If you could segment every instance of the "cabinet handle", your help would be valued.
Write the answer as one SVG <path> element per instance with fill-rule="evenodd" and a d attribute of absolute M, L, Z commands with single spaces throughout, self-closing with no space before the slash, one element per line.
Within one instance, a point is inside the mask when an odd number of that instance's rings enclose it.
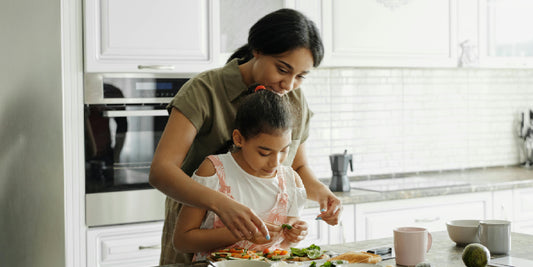
<path fill-rule="evenodd" d="M 425 223 L 434 222 L 440 220 L 440 217 L 436 217 L 434 218 L 427 218 L 419 219 L 415 219 L 415 223 Z"/>
<path fill-rule="evenodd" d="M 172 65 L 138 65 L 138 69 L 141 70 L 145 69 L 156 70 L 174 70 L 175 67 Z"/>
<path fill-rule="evenodd" d="M 150 249 L 161 249 L 161 245 L 159 244 L 155 244 L 157 245 L 141 246 L 143 245 L 139 246 L 139 250 Z"/>

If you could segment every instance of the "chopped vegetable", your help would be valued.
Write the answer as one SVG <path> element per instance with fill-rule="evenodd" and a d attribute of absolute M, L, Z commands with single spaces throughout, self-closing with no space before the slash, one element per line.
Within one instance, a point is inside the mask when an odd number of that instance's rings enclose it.
<path fill-rule="evenodd" d="M 292 225 L 288 224 L 282 224 L 281 227 L 285 229 L 289 230 L 293 228 Z"/>
<path fill-rule="evenodd" d="M 315 245 L 316 244 L 312 244 L 312 245 L 306 248 L 301 249 L 295 248 L 291 248 L 291 253 L 293 256 L 304 257 L 306 256 L 310 258 L 311 259 L 315 259 L 320 258 L 323 254 L 323 253 L 320 247 Z"/>

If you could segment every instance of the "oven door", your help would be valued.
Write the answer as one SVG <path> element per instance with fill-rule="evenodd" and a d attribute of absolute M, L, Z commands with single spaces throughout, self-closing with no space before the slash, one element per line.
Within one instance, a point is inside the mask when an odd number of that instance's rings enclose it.
<path fill-rule="evenodd" d="M 149 172 L 152 159 L 168 118 L 168 113 L 164 105 L 88 105 L 85 109 L 85 160 L 86 216 L 88 226 L 116 224 L 160 220 L 164 219 L 164 195 L 149 184 Z"/>

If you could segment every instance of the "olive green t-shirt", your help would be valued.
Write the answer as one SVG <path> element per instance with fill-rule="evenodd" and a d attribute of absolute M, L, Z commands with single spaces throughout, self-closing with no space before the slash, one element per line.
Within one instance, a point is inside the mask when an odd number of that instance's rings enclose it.
<path fill-rule="evenodd" d="M 182 165 L 184 172 L 191 176 L 207 156 L 221 151 L 231 140 L 234 128 L 237 109 L 244 96 L 248 95 L 248 87 L 244 83 L 238 65 L 238 59 L 234 59 L 221 68 L 204 72 L 189 80 L 178 92 L 168 106 L 169 112 L 175 107 L 189 119 L 197 130 L 197 135 Z M 295 119 L 295 123 L 292 134 L 292 142 L 289 149 L 289 154 L 282 165 L 291 166 L 298 146 L 307 139 L 309 132 L 309 122 L 312 115 L 301 89 L 290 90 L 284 97 L 288 97 L 297 111 L 295 115 L 299 117 Z"/>

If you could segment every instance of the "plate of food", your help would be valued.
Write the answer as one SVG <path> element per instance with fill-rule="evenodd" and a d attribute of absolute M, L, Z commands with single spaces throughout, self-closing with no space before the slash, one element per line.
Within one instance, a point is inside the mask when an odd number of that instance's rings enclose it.
<path fill-rule="evenodd" d="M 212 252 L 208 259 L 211 261 L 216 262 L 226 260 L 245 260 L 262 261 L 266 258 L 263 256 L 263 252 L 257 252 L 253 250 L 249 250 L 244 248 L 225 248 L 227 249 L 222 249 Z"/>

